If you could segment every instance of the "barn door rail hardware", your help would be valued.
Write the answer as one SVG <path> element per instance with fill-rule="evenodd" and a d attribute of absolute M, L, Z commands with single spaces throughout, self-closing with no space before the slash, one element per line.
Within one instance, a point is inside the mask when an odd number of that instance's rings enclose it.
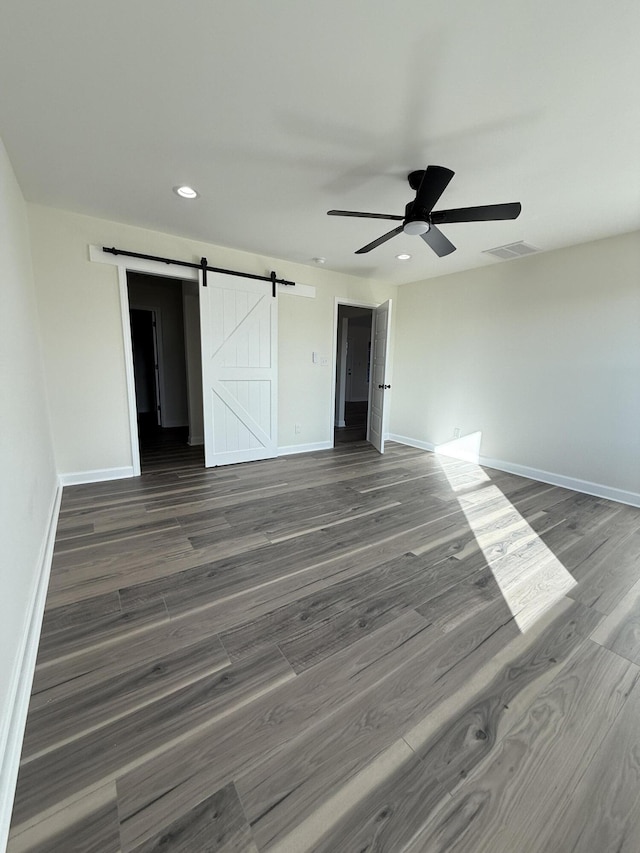
<path fill-rule="evenodd" d="M 207 286 L 207 272 L 214 272 L 268 282 L 272 284 L 272 297 L 276 297 L 276 285 L 295 286 L 295 282 L 275 277 L 276 273 L 272 271 L 269 276 L 264 276 L 210 266 L 206 257 L 201 258 L 200 263 L 190 262 L 158 256 L 122 250 L 114 247 L 102 247 L 102 252 L 118 255 L 160 262 L 169 265 L 175 265 L 190 268 L 200 269 L 203 274 L 203 286 Z"/>

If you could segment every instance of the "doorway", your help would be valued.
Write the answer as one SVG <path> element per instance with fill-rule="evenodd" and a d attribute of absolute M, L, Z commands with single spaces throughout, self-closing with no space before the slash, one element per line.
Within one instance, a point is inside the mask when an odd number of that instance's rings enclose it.
<path fill-rule="evenodd" d="M 159 372 L 158 331 L 158 319 L 156 310 L 148 308 L 130 308 L 130 316 L 134 372 L 136 391 L 136 405 L 139 436 L 151 434 L 161 424 L 161 406 Z"/>
<path fill-rule="evenodd" d="M 161 471 L 176 467 L 204 467 L 202 416 L 202 400 L 198 290 L 196 283 L 128 271 L 127 280 L 136 404 L 136 412 L 141 472 Z"/>
<path fill-rule="evenodd" d="M 336 382 L 334 428 L 334 445 L 367 440 L 368 434 L 371 369 L 371 358 L 373 309 L 366 307 L 338 304 L 337 310 L 336 359 Z"/>

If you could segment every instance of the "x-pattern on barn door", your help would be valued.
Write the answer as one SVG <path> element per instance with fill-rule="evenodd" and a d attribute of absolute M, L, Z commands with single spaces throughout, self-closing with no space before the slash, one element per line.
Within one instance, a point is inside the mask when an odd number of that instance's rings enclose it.
<path fill-rule="evenodd" d="M 271 458 L 277 456 L 277 300 L 267 282 L 209 272 L 205 288 L 200 281 L 200 300 L 205 454 L 206 467 Z"/>

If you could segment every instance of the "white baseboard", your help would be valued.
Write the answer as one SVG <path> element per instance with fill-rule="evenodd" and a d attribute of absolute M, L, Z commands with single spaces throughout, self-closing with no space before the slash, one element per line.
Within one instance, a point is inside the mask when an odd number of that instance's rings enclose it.
<path fill-rule="evenodd" d="M 50 511 L 47 531 L 42 544 L 33 595 L 25 622 L 26 627 L 13 682 L 13 688 L 6 699 L 8 703 L 7 737 L 4 752 L 0 757 L 0 850 L 4 850 L 7 843 L 26 721 L 48 587 L 63 486 L 59 484 L 55 490 Z"/>
<path fill-rule="evenodd" d="M 188 441 L 188 446 L 200 446 L 204 445 L 204 436 L 189 436 Z"/>
<path fill-rule="evenodd" d="M 334 444 L 330 441 L 326 441 L 324 442 L 320 442 L 278 447 L 277 452 L 278 456 L 290 455 L 317 451 L 322 450 L 332 449 Z"/>
<path fill-rule="evenodd" d="M 346 427 L 346 423 L 344 419 L 343 420 L 339 420 L 337 424 L 335 425 L 339 428 L 343 428 Z"/>
<path fill-rule="evenodd" d="M 405 436 L 390 433 L 385 435 L 385 440 L 392 441 L 427 451 L 434 452 L 435 446 L 434 444 Z"/>
<path fill-rule="evenodd" d="M 628 491 L 609 486 L 525 466 L 481 455 L 478 464 L 484 467 L 490 468 L 534 480 L 569 489 L 578 492 L 622 503 L 636 507 L 640 507 L 640 493 Z M 435 447 L 432 443 L 394 434 L 389 434 L 387 439 L 406 445 L 433 452 Z"/>
<path fill-rule="evenodd" d="M 128 467 L 92 470 L 77 472 L 65 473 L 60 475 L 60 482 L 62 486 L 67 486 L 92 483 L 134 477 L 134 470 L 132 466 L 126 466 Z"/>
<path fill-rule="evenodd" d="M 636 507 L 640 507 L 640 494 L 612 487 L 602 484 L 595 483 L 517 464 L 480 456 L 479 464 L 484 467 L 492 468 L 527 478 L 613 501 L 630 505 Z"/>

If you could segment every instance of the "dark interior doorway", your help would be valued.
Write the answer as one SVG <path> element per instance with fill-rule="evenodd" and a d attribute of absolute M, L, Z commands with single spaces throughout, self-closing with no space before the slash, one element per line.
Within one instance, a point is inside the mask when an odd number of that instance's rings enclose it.
<path fill-rule="evenodd" d="M 138 425 L 139 438 L 158 432 L 161 417 L 156 328 L 157 324 L 154 310 L 131 308 L 130 313 Z"/>
<path fill-rule="evenodd" d="M 194 309 L 191 305 L 185 322 L 185 301 L 192 296 L 185 283 L 176 279 L 128 272 L 128 289 L 141 471 L 146 473 L 187 466 L 204 467 L 204 457 L 201 434 L 202 402 L 194 399 L 194 389 L 200 386 L 199 349 L 199 328 L 193 317 Z"/>
<path fill-rule="evenodd" d="M 367 440 L 370 376 L 371 338 L 373 313 L 371 309 L 344 305 L 338 305 L 336 369 L 336 387 L 334 437 L 334 444 Z"/>

